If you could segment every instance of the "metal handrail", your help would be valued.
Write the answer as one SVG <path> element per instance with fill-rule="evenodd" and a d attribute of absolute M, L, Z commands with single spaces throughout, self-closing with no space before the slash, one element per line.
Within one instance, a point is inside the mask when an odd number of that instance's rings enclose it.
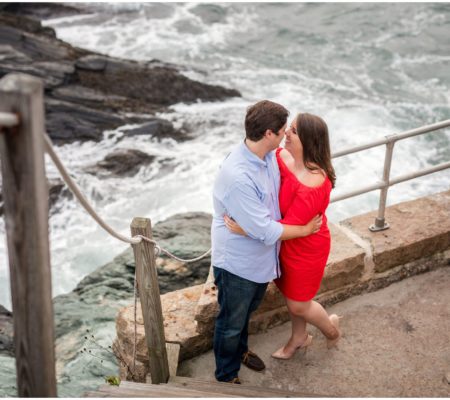
<path fill-rule="evenodd" d="M 385 155 L 382 181 L 337 196 L 333 196 L 329 202 L 332 203 L 360 195 L 375 190 L 381 190 L 377 217 L 374 224 L 368 228 L 373 232 L 388 229 L 389 225 L 385 220 L 385 213 L 387 194 L 389 187 L 402 182 L 449 168 L 450 168 L 450 162 L 447 162 L 411 173 L 399 176 L 390 180 L 390 171 L 394 145 L 397 141 L 445 128 L 450 126 L 450 120 L 447 120 L 403 132 L 398 134 L 388 135 L 383 139 L 360 145 L 331 154 L 333 159 L 372 148 L 382 145 L 386 145 L 386 151 Z M 19 119 L 16 114 L 0 112 L 0 128 L 10 128 L 19 125 Z"/>
<path fill-rule="evenodd" d="M 441 164 L 390 179 L 390 171 L 394 146 L 397 141 L 430 132 L 450 126 L 450 120 L 446 120 L 441 122 L 425 126 L 397 134 L 387 136 L 383 139 L 354 147 L 333 153 L 332 158 L 336 158 L 365 150 L 382 145 L 386 145 L 383 173 L 382 181 L 331 198 L 330 203 L 357 196 L 377 189 L 381 190 L 377 217 L 374 224 L 368 228 L 373 232 L 388 229 L 389 225 L 385 220 L 385 213 L 387 194 L 389 187 L 399 183 L 442 170 L 450 168 L 450 162 L 446 162 Z"/>
<path fill-rule="evenodd" d="M 419 135 L 444 128 L 450 126 L 450 119 L 418 128 L 406 131 L 398 134 L 388 135 L 383 139 L 378 140 L 339 151 L 332 154 L 332 158 L 336 158 L 357 152 L 393 142 L 407 138 Z"/>

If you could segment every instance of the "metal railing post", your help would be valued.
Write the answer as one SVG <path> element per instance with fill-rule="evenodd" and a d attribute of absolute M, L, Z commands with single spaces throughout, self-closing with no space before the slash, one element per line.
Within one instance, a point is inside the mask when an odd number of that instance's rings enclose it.
<path fill-rule="evenodd" d="M 373 232 L 384 230 L 389 228 L 389 224 L 385 220 L 385 210 L 386 206 L 387 194 L 389 187 L 389 182 L 393 151 L 396 139 L 396 135 L 386 137 L 391 140 L 386 144 L 386 149 L 384 165 L 383 172 L 383 187 L 381 190 L 379 203 L 378 214 L 375 220 L 374 224 L 369 226 L 369 230 Z"/>

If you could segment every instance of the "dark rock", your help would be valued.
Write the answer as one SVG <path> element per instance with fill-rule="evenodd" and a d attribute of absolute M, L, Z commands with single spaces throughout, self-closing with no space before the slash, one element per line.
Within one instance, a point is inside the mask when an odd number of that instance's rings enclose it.
<path fill-rule="evenodd" d="M 47 181 L 49 194 L 49 213 L 52 214 L 59 211 L 57 204 L 60 199 L 65 198 L 69 198 L 73 197 L 71 192 L 61 179 L 58 178 L 54 179 L 50 179 Z M 0 216 L 2 216 L 4 212 L 4 206 L 1 183 L 0 185 Z"/>
<path fill-rule="evenodd" d="M 57 87 L 70 81 L 70 77 L 74 70 L 73 64 L 69 62 L 36 62 L 32 63 L 28 61 L 21 61 L 18 66 L 14 60 L 10 62 L 7 61 L 0 64 L 0 77 L 11 72 L 20 72 L 36 76 L 43 79 L 45 87 L 48 90 Z M 24 54 L 17 52 L 17 56 Z M 23 59 L 28 58 L 26 55 Z"/>
<path fill-rule="evenodd" d="M 18 6 L 4 7 L 0 15 L 0 77 L 11 72 L 23 72 L 43 79 L 45 85 L 47 130 L 51 138 L 60 143 L 88 140 L 101 140 L 103 131 L 117 128 L 122 125 L 146 122 L 156 112 L 165 110 L 168 105 L 181 102 L 210 101 L 221 100 L 231 96 L 240 96 L 238 91 L 191 80 L 179 72 L 179 67 L 156 60 L 145 62 L 131 61 L 107 56 L 74 47 L 56 38 L 53 31 L 43 27 L 39 21 L 23 15 L 50 17 L 52 9 L 56 14 L 76 12 L 68 7 L 40 3 L 34 6 Z M 190 139 L 185 130 L 174 130 L 169 122 L 157 124 L 153 122 L 147 127 L 155 134 L 180 140 Z M 146 114 L 149 118 L 133 116 L 132 113 Z"/>
<path fill-rule="evenodd" d="M 102 140 L 103 130 L 115 128 L 126 123 L 124 120 L 116 115 L 95 109 L 82 106 L 78 104 L 47 98 L 45 102 L 46 112 L 46 130 L 50 137 L 57 143 L 65 143 L 69 142 L 91 140 L 97 141 Z"/>
<path fill-rule="evenodd" d="M 49 193 L 49 205 L 50 215 L 60 210 L 57 205 L 57 204 L 61 199 L 65 198 L 69 199 L 73 197 L 72 193 L 67 186 L 62 180 L 58 178 L 48 179 Z"/>
<path fill-rule="evenodd" d="M 128 98 L 121 96 L 105 96 L 104 93 L 79 85 L 70 85 L 58 88 L 52 91 L 52 97 L 67 102 L 71 102 L 86 106 L 91 106 L 96 108 L 100 108 L 103 106 L 103 111 L 113 111 L 115 107 L 109 107 L 107 106 L 115 103 L 126 102 Z"/>
<path fill-rule="evenodd" d="M 212 218 L 210 214 L 199 212 L 191 212 L 189 213 L 177 214 L 153 226 L 153 235 L 162 247 L 178 257 L 186 259 L 198 257 L 210 248 L 210 231 Z M 77 286 L 74 291 L 85 302 L 89 303 L 98 298 L 107 299 L 116 301 L 127 298 L 133 295 L 134 274 L 135 264 L 133 252 L 130 247 L 107 264 L 101 267 L 84 278 Z M 158 267 L 160 291 L 163 293 L 198 284 L 203 283 L 208 275 L 211 262 L 211 257 L 207 256 L 202 260 L 192 263 L 184 264 L 181 277 L 176 269 L 170 270 L 164 269 L 164 262 L 158 262 L 162 266 Z M 165 261 L 169 258 L 163 254 L 159 257 Z"/>
<path fill-rule="evenodd" d="M 112 343 L 115 336 L 115 319 L 118 309 L 132 302 L 134 293 L 134 258 L 131 247 L 110 262 L 86 276 L 71 293 L 60 295 L 54 298 L 55 333 L 58 380 L 58 395 L 66 397 L 81 396 L 83 392 L 98 387 L 105 375 L 117 375 L 118 366 L 115 357 L 108 347 Z M 204 252 L 210 247 L 210 232 L 211 216 L 204 213 L 187 213 L 176 215 L 154 226 L 154 235 L 163 247 L 180 256 L 195 257 Z M 185 268 L 165 269 L 163 265 L 158 267 L 160 289 L 161 293 L 204 282 L 208 273 L 210 261 L 209 257 L 201 263 L 186 264 Z M 0 394 L 12 396 L 15 391 L 5 389 L 5 382 L 14 382 L 14 359 L 0 354 L 0 369 L 1 377 Z M 84 348 L 93 350 L 94 356 L 86 352 L 80 353 Z"/>
<path fill-rule="evenodd" d="M 4 45 L 0 45 L 0 62 L 3 63 L 28 63 L 32 61 L 30 57 L 27 56 L 10 45 L 6 45 L 2 44 Z"/>
<path fill-rule="evenodd" d="M 39 20 L 53 18 L 75 15 L 77 15 L 83 12 L 82 4 L 77 6 L 76 8 L 65 4 L 59 3 L 5 3 L 3 6 L 3 11 L 29 17 L 35 18 Z"/>
<path fill-rule="evenodd" d="M 119 149 L 106 156 L 103 160 L 92 166 L 86 169 L 89 173 L 93 173 L 95 174 L 100 171 L 106 171 L 119 176 L 131 176 L 136 174 L 141 166 L 150 164 L 156 157 L 152 155 L 149 155 L 141 151 L 132 149 Z"/>
<path fill-rule="evenodd" d="M 150 121 L 145 123 L 138 127 L 129 129 L 123 131 L 126 136 L 147 135 L 159 138 L 173 138 L 178 141 L 182 141 L 190 138 L 185 130 L 176 130 L 171 122 L 160 118 L 154 118 Z"/>
<path fill-rule="evenodd" d="M 0 355 L 7 355 L 14 356 L 13 326 L 13 318 L 12 313 L 5 308 L 0 304 Z"/>
<path fill-rule="evenodd" d="M 13 17 L 0 13 L 0 44 L 11 45 L 17 50 L 23 53 L 35 61 L 55 61 L 72 60 L 86 54 L 86 52 L 82 50 L 74 48 L 60 40 L 48 35 L 39 22 L 36 22 L 40 25 L 27 30 L 23 28 L 30 24 L 30 20 L 20 17 Z M 31 24 L 36 25 L 35 21 Z"/>
<path fill-rule="evenodd" d="M 82 69 L 92 71 L 101 71 L 105 70 L 107 62 L 107 57 L 106 57 L 99 55 L 88 55 L 77 60 L 75 64 L 78 69 Z"/>
<path fill-rule="evenodd" d="M 139 62 L 115 58 L 74 47 L 56 38 L 53 30 L 42 27 L 40 22 L 25 15 L 50 17 L 52 8 L 57 13 L 76 12 L 62 5 L 39 4 L 34 6 L 18 6 L 4 7 L 0 14 L 0 77 L 11 72 L 23 72 L 40 78 L 44 80 L 46 100 L 46 128 L 51 138 L 60 143 L 89 140 L 101 141 L 103 132 L 128 124 L 142 123 L 152 119 L 151 123 L 140 130 L 150 129 L 152 135 L 159 135 L 180 140 L 190 139 L 185 130 L 175 130 L 169 122 L 156 122 L 150 114 L 161 111 L 165 111 L 167 106 L 179 102 L 214 101 L 240 95 L 238 91 L 191 80 L 179 72 L 180 68 L 157 60 Z"/>
<path fill-rule="evenodd" d="M 199 82 L 193 81 L 175 71 L 163 67 L 145 68 L 145 66 L 130 63 L 126 69 L 125 67 L 119 68 L 116 64 L 113 69 L 108 62 L 106 71 L 103 73 L 82 70 L 78 71 L 78 77 L 81 84 L 109 94 L 122 95 L 150 103 L 166 106 L 180 102 L 193 102 L 199 99 L 207 101 L 211 101 L 222 100 L 229 97 L 240 96 L 239 92 L 233 89 L 227 89 L 219 86 L 207 85 Z"/>

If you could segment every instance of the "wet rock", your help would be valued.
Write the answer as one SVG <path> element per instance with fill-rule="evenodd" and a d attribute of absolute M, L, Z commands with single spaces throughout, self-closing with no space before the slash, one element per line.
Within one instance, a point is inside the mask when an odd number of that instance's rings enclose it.
<path fill-rule="evenodd" d="M 56 178 L 52 179 L 48 179 L 49 193 L 49 208 L 50 214 L 56 213 L 59 209 L 57 204 L 61 199 L 66 198 L 68 199 L 73 197 L 72 193 L 67 186 L 62 180 L 63 179 Z"/>
<path fill-rule="evenodd" d="M 49 211 L 50 215 L 58 211 L 59 209 L 57 204 L 60 199 L 65 198 L 71 198 L 73 195 L 61 179 L 56 178 L 54 179 L 48 179 L 47 184 L 48 184 L 49 198 Z M 0 185 L 0 216 L 2 216 L 4 212 L 4 204 L 1 183 Z"/>
<path fill-rule="evenodd" d="M 99 55 L 88 55 L 77 60 L 75 64 L 78 69 L 93 71 L 101 71 L 105 70 L 107 62 L 107 57 L 106 57 Z"/>
<path fill-rule="evenodd" d="M 49 98 L 45 100 L 46 114 L 46 128 L 49 135 L 57 144 L 78 141 L 84 141 L 89 140 L 98 141 L 102 139 L 104 130 L 119 126 L 125 124 L 125 120 L 111 113 L 69 102 Z"/>
<path fill-rule="evenodd" d="M 15 358 L 7 355 L 0 354 L 0 375 L 1 379 L 0 390 L 0 397 L 17 397 L 16 378 L 16 365 Z"/>
<path fill-rule="evenodd" d="M 238 91 L 191 80 L 179 72 L 182 68 L 156 60 L 151 60 L 144 62 L 131 61 L 107 56 L 74 47 L 56 38 L 53 29 L 42 27 L 41 22 L 23 15 L 50 17 L 52 5 L 46 4 L 35 6 L 18 6 L 4 7 L 0 14 L 0 77 L 12 72 L 22 72 L 41 78 L 45 84 L 46 128 L 51 138 L 60 143 L 90 140 L 101 141 L 103 132 L 123 125 L 141 123 L 151 120 L 148 125 L 139 130 L 150 130 L 152 135 L 159 135 L 177 140 L 190 139 L 185 130 L 175 130 L 169 122 L 153 118 L 156 112 L 165 111 L 167 106 L 178 102 L 213 101 L 221 100 L 233 96 L 240 96 Z M 58 5 L 54 7 L 56 14 L 71 12 L 70 7 L 66 9 Z M 147 117 L 136 117 L 137 113 Z"/>
<path fill-rule="evenodd" d="M 124 131 L 125 135 L 127 136 L 148 135 L 159 138 L 173 138 L 179 141 L 182 141 L 189 138 L 189 136 L 185 129 L 176 130 L 171 122 L 160 118 L 154 118 L 150 121 L 145 123 L 138 127 L 129 129 Z"/>
<path fill-rule="evenodd" d="M 104 159 L 93 166 L 87 168 L 86 171 L 95 174 L 98 172 L 102 172 L 106 171 L 117 176 L 133 176 L 139 171 L 140 167 L 151 163 L 156 157 L 152 155 L 149 155 L 141 151 L 132 149 L 118 149 L 104 158 Z"/>
<path fill-rule="evenodd" d="M 19 13 L 25 16 L 35 18 L 39 20 L 73 15 L 76 15 L 83 11 L 82 5 L 77 5 L 77 7 L 73 7 L 65 4 L 59 3 L 4 3 L 0 9 L 13 13 Z"/>
<path fill-rule="evenodd" d="M 11 312 L 4 307 L 0 305 L 0 355 L 5 355 L 14 356 L 13 326 L 13 317 Z"/>
<path fill-rule="evenodd" d="M 117 361 L 110 348 L 115 336 L 115 319 L 119 309 L 133 302 L 135 265 L 132 249 L 129 248 L 105 265 L 86 276 L 71 293 L 55 297 L 54 304 L 57 369 L 58 382 L 63 383 L 64 391 L 58 393 L 65 396 L 81 395 L 86 389 L 98 387 L 102 382 L 105 375 L 117 375 L 118 371 Z M 163 247 L 178 255 L 191 258 L 207 250 L 210 246 L 210 232 L 211 216 L 204 213 L 187 213 L 176 215 L 155 225 L 154 235 Z M 206 261 L 183 265 L 158 256 L 157 263 L 161 293 L 188 286 L 204 283 L 210 262 L 209 257 Z M 180 298 L 175 295 L 170 297 L 174 300 L 164 306 L 173 311 L 174 307 L 178 309 L 178 314 L 190 321 L 189 334 L 181 332 L 180 335 L 190 337 L 195 328 L 195 323 L 191 315 L 193 311 L 188 314 L 181 308 Z M 91 349 L 96 356 L 80 352 L 83 348 Z M 190 303 L 193 308 L 196 300 L 191 299 Z M 202 268 L 203 264 L 208 264 L 208 268 Z"/>
<path fill-rule="evenodd" d="M 120 96 L 105 96 L 102 92 L 78 85 L 68 85 L 56 89 L 52 91 L 52 97 L 67 102 L 71 102 L 86 106 L 91 106 L 97 108 L 102 107 L 104 111 L 113 111 L 117 108 L 111 106 L 112 104 L 120 102 L 126 102 L 126 97 Z"/>
<path fill-rule="evenodd" d="M 31 59 L 23 53 L 15 49 L 10 45 L 0 45 L 0 63 L 14 62 L 15 63 L 28 63 L 32 60 Z"/>

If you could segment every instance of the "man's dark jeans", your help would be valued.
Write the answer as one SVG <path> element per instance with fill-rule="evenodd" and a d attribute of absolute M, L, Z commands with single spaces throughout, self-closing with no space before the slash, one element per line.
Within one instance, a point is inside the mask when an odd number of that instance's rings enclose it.
<path fill-rule="evenodd" d="M 240 277 L 220 268 L 213 267 L 215 283 L 218 289 L 218 293 L 219 313 L 216 320 L 214 338 L 214 351 L 216 363 L 216 367 L 215 376 L 218 381 L 229 381 L 238 376 L 241 362 L 241 357 L 248 349 L 248 324 L 251 313 L 256 310 L 264 296 L 268 283 L 256 283 Z"/>

